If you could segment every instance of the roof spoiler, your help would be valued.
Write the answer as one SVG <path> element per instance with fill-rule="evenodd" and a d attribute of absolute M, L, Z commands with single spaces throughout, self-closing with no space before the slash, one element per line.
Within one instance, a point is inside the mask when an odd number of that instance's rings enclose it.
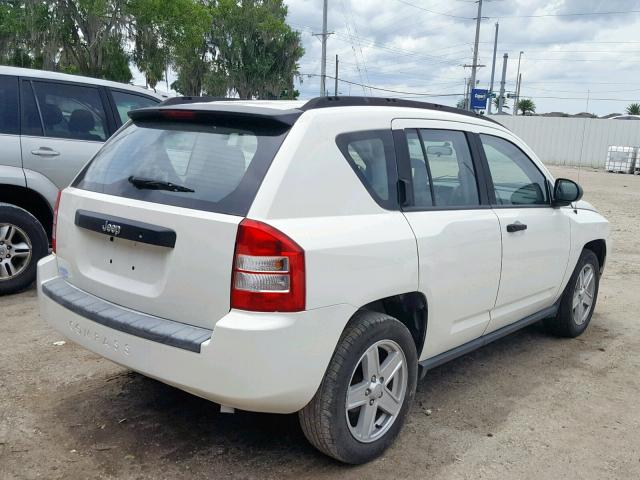
<path fill-rule="evenodd" d="M 159 106 L 168 106 L 181 104 L 200 103 L 204 103 L 220 101 L 231 101 L 240 100 L 237 98 L 233 98 L 210 96 L 176 96 L 168 99 L 160 103 Z"/>

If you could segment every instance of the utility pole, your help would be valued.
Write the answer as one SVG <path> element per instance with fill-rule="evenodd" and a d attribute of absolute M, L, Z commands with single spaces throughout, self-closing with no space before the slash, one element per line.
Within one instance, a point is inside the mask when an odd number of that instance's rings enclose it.
<path fill-rule="evenodd" d="M 518 76 L 517 88 L 516 93 L 515 106 L 516 114 L 517 116 L 518 105 L 520 97 L 520 93 L 522 80 L 522 76 L 521 72 Z"/>
<path fill-rule="evenodd" d="M 514 110 L 513 114 L 517 116 L 517 104 L 519 100 L 520 84 L 519 85 L 520 79 L 520 70 L 521 58 L 524 52 L 520 51 L 519 55 L 517 72 L 516 81 L 516 96 L 514 106 Z"/>
<path fill-rule="evenodd" d="M 482 6 L 483 0 L 478 0 L 478 11 L 476 21 L 476 27 L 474 47 L 474 51 L 473 60 L 471 68 L 471 82 L 472 88 L 475 88 L 476 82 L 477 65 L 478 57 L 479 39 L 481 18 Z M 470 101 L 468 109 L 470 110 Z"/>
<path fill-rule="evenodd" d="M 335 60 L 335 84 L 334 95 L 338 97 L 338 81 L 339 75 L 339 59 L 337 54 L 336 53 Z"/>
<path fill-rule="evenodd" d="M 505 95 L 505 89 L 506 77 L 508 57 L 508 53 L 503 54 L 503 64 L 501 82 L 500 87 L 500 91 L 498 99 L 498 113 L 502 114 L 503 110 Z"/>
<path fill-rule="evenodd" d="M 326 54 L 327 38 L 328 34 L 327 29 L 327 20 L 328 0 L 323 0 L 323 27 L 321 36 L 322 46 L 322 54 L 321 73 L 320 96 L 326 96 Z"/>
<path fill-rule="evenodd" d="M 489 93 L 489 97 L 488 114 L 492 114 L 492 98 L 494 86 L 495 69 L 496 61 L 497 48 L 498 38 L 499 24 L 500 23 L 496 22 L 495 27 L 495 34 L 493 55 L 491 76 Z"/>

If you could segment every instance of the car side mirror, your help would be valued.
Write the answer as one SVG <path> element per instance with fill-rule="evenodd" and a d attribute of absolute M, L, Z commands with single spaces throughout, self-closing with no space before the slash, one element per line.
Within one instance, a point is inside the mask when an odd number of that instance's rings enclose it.
<path fill-rule="evenodd" d="M 583 195 L 583 190 L 579 184 L 569 179 L 559 178 L 555 182 L 553 193 L 553 206 L 556 207 L 568 206 L 572 203 L 579 201 Z"/>

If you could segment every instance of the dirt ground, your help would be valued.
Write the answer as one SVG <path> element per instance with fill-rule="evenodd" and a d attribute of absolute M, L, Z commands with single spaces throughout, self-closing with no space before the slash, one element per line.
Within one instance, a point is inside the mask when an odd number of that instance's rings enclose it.
<path fill-rule="evenodd" d="M 38 317 L 35 290 L 0 299 L 0 479 L 177 479 L 181 478 L 304 479 L 374 479 L 405 478 L 456 479 L 496 478 L 507 479 L 567 479 L 640 478 L 640 177 L 582 170 L 580 177 L 588 199 L 610 219 L 614 244 L 601 285 L 599 302 L 589 330 L 579 339 L 563 340 L 547 336 L 537 324 L 434 370 L 419 384 L 415 405 L 397 442 L 383 457 L 365 466 L 345 467 L 317 453 L 305 440 L 294 415 L 285 416 L 247 413 L 219 414 L 215 405 L 126 370 L 72 344 L 54 345 L 61 338 Z M 578 170 L 553 168 L 555 175 L 577 178 Z"/>

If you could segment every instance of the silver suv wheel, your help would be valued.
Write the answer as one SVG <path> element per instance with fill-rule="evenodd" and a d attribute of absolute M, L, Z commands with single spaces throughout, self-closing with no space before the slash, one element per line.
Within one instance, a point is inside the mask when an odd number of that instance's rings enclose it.
<path fill-rule="evenodd" d="M 381 340 L 372 345 L 362 356 L 352 374 L 347 392 L 345 410 L 350 433 L 359 441 L 365 443 L 372 442 L 384 435 L 394 423 L 403 405 L 407 389 L 407 362 L 403 351 L 396 342 L 389 340 Z"/>
<path fill-rule="evenodd" d="M 20 228 L 12 224 L 6 223 L 0 223 L 0 281 L 4 281 L 12 279 L 21 274 L 28 266 L 31 260 L 32 252 L 32 246 L 31 241 L 26 233 Z"/>

